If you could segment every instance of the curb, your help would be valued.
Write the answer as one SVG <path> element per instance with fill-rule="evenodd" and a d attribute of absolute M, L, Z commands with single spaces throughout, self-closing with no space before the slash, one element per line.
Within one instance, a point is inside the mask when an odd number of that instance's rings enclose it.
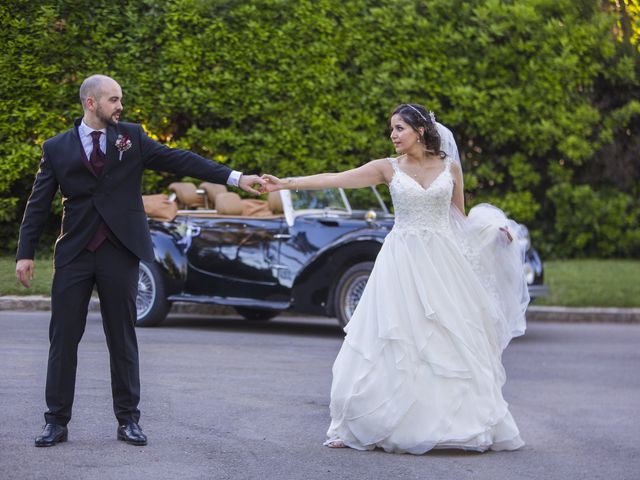
<path fill-rule="evenodd" d="M 640 308 L 601 308 L 593 307 L 579 308 L 552 306 L 534 306 L 529 307 L 527 311 L 527 321 L 538 322 L 583 323 L 605 323 L 640 324 Z M 17 311 L 50 311 L 50 297 L 44 296 L 0 296 L 0 311 L 12 310 Z M 177 302 L 172 305 L 171 313 L 202 314 L 215 316 L 222 315 L 237 315 L 232 307 L 182 302 Z M 90 299 L 89 312 L 99 312 L 99 299 L 94 297 Z"/>
<path fill-rule="evenodd" d="M 553 306 L 530 306 L 527 310 L 526 317 L 528 321 L 575 323 L 605 323 L 640 324 L 640 308 L 616 308 L 584 307 L 580 308 Z"/>
<path fill-rule="evenodd" d="M 29 296 L 0 296 L 0 311 L 5 311 L 9 310 L 16 311 L 49 311 L 51 302 L 50 297 L 37 295 Z M 170 313 L 202 314 L 217 315 L 237 315 L 232 307 L 216 305 L 181 302 L 175 302 L 172 306 Z M 100 306 L 99 299 L 95 296 L 90 299 L 88 312 L 100 312 Z"/>

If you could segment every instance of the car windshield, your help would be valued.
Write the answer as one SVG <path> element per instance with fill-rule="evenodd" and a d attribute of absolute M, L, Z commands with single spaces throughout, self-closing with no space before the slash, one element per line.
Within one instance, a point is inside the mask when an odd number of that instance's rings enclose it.
<path fill-rule="evenodd" d="M 348 211 L 349 210 L 338 189 L 326 189 L 322 190 L 309 190 L 291 191 L 291 199 L 294 210 L 307 210 L 311 209 Z"/>
<path fill-rule="evenodd" d="M 369 187 L 371 188 L 349 189 L 344 191 L 347 197 L 349 203 L 353 211 L 373 211 L 380 215 L 381 214 L 388 214 L 389 212 L 382 199 L 374 187 Z"/>

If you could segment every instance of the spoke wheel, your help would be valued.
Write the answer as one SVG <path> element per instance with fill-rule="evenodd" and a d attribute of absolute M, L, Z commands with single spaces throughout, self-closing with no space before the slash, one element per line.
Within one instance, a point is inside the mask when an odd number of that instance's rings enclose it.
<path fill-rule="evenodd" d="M 165 298 L 163 280 L 157 265 L 152 263 L 140 262 L 139 267 L 138 292 L 136 299 L 136 305 L 137 315 L 136 326 L 153 326 L 158 324 L 165 319 L 171 305 Z"/>
<path fill-rule="evenodd" d="M 148 267 L 144 263 L 140 263 L 139 268 L 138 291 L 136 302 L 137 316 L 138 318 L 147 316 L 152 307 L 155 293 L 157 287 L 154 279 Z"/>
<path fill-rule="evenodd" d="M 344 272 L 337 284 L 334 297 L 334 310 L 340 324 L 345 327 L 351 318 L 362 296 L 373 267 L 373 262 L 362 262 L 352 266 Z"/>

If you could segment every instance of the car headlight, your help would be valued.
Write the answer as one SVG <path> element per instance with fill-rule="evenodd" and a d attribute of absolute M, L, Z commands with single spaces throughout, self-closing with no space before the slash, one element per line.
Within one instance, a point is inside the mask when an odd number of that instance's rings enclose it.
<path fill-rule="evenodd" d="M 528 228 L 524 225 L 518 223 L 518 237 L 520 244 L 524 251 L 528 251 L 531 247 L 530 237 Z"/>
<path fill-rule="evenodd" d="M 529 285 L 533 284 L 535 277 L 535 273 L 531 265 L 527 262 L 526 264 L 525 262 L 524 268 L 525 278 L 528 285 Z"/>
<path fill-rule="evenodd" d="M 372 222 L 376 220 L 377 216 L 376 212 L 373 210 L 371 209 L 367 211 L 365 215 L 365 220 L 368 222 Z"/>

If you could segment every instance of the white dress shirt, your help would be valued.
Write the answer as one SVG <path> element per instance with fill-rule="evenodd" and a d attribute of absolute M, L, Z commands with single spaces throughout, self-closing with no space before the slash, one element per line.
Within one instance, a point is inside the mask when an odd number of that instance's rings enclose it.
<path fill-rule="evenodd" d="M 93 140 L 91 134 L 95 130 L 86 124 L 83 119 L 78 129 L 79 134 L 81 142 L 87 158 L 90 161 L 91 152 L 93 151 Z M 99 130 L 102 134 L 99 138 L 100 149 L 106 156 L 106 128 Z"/>
<path fill-rule="evenodd" d="M 229 176 L 227 182 L 227 184 L 238 187 L 237 186 L 239 185 L 240 177 L 242 176 L 242 172 L 233 170 Z"/>

